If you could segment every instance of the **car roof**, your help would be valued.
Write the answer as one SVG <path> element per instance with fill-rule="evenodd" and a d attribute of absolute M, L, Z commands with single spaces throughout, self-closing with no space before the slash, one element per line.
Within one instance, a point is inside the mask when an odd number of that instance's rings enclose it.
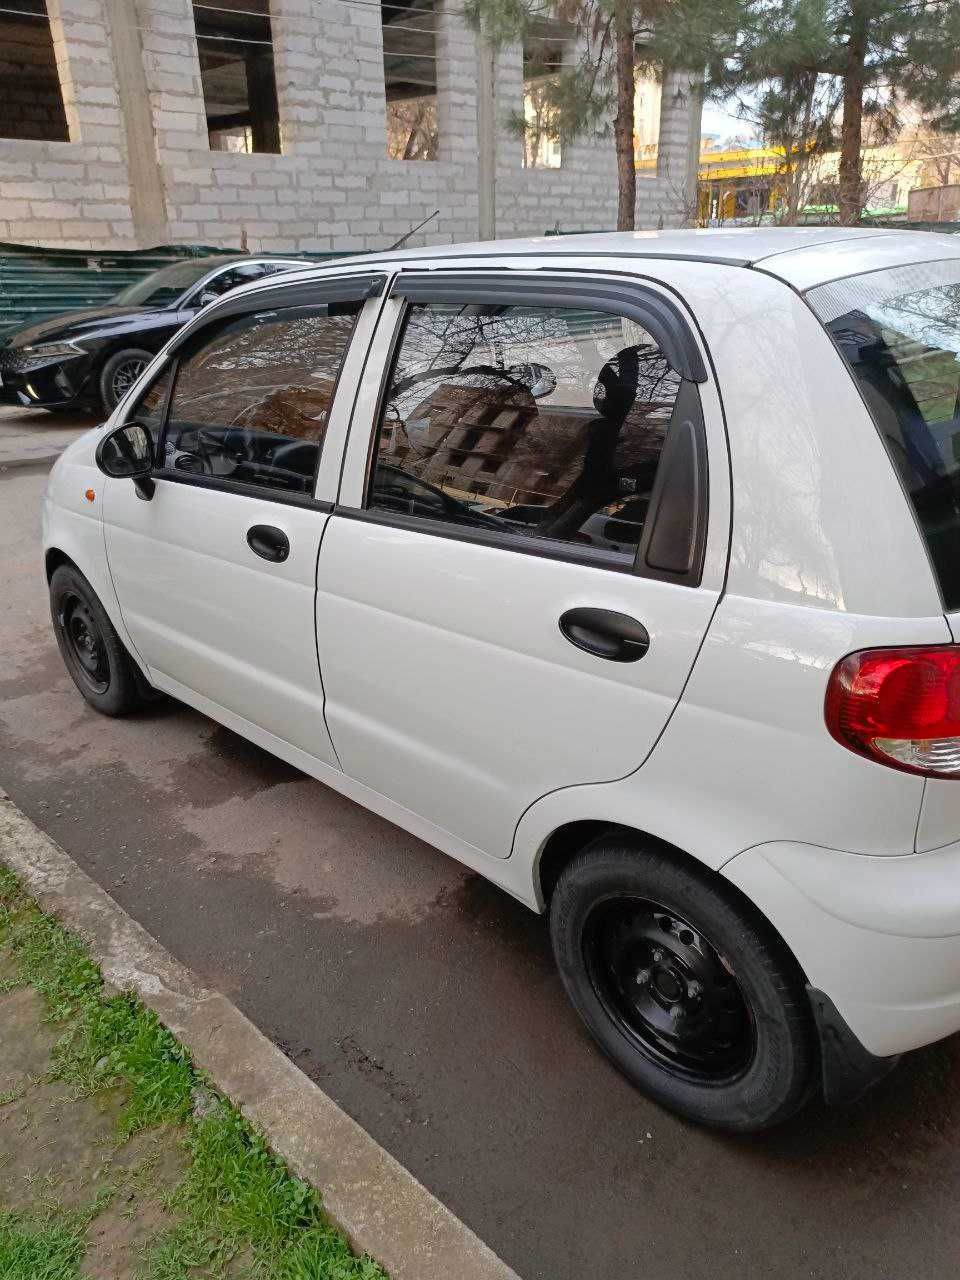
<path fill-rule="evenodd" d="M 891 265 L 960 257 L 960 237 L 946 234 L 865 227 L 742 228 L 589 233 L 431 246 L 420 248 L 357 254 L 316 265 L 354 269 L 395 263 L 399 266 L 427 265 L 441 259 L 471 260 L 521 258 L 610 257 L 640 261 L 644 259 L 706 262 L 759 269 L 802 291 L 835 279 Z"/>
<path fill-rule="evenodd" d="M 203 265 L 209 265 L 211 270 L 227 265 L 233 265 L 239 263 L 281 262 L 294 264 L 306 268 L 316 265 L 302 258 L 279 254 L 246 254 L 239 252 L 210 255 L 203 260 Z M 176 265 L 180 260 L 169 265 Z"/>

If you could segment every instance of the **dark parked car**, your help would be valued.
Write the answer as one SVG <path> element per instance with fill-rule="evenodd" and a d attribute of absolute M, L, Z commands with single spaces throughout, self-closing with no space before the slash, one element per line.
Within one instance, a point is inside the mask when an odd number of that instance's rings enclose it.
<path fill-rule="evenodd" d="M 100 407 L 109 414 L 146 365 L 170 337 L 203 306 L 233 288 L 266 275 L 308 265 L 302 260 L 227 255 L 176 262 L 123 289 L 109 304 L 68 312 L 10 333 L 0 340 L 0 398 L 10 403 L 55 411 L 83 407 Z"/>

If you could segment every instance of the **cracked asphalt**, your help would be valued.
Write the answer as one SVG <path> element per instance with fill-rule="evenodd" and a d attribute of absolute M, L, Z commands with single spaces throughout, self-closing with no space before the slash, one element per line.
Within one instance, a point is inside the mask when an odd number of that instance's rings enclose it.
<path fill-rule="evenodd" d="M 582 1280 L 593 1277 L 802 1278 L 954 1277 L 960 1266 L 960 1038 L 916 1053 L 860 1105 L 832 1113 L 817 1104 L 773 1134 L 734 1139 L 690 1128 L 635 1093 L 591 1046 L 559 989 L 542 920 L 447 858 L 191 710 L 171 702 L 125 722 L 101 719 L 79 698 L 62 667 L 49 624 L 39 553 L 39 508 L 46 468 L 27 466 L 0 475 L 0 786 L 173 954 L 229 997 L 309 1075 L 527 1280 Z"/>

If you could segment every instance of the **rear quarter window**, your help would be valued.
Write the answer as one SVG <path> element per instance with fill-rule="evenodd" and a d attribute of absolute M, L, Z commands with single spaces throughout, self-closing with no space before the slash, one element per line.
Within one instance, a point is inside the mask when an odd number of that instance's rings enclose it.
<path fill-rule="evenodd" d="M 866 273 L 811 290 L 806 298 L 828 330 L 856 380 L 916 514 L 947 610 L 960 609 L 960 258 Z"/>

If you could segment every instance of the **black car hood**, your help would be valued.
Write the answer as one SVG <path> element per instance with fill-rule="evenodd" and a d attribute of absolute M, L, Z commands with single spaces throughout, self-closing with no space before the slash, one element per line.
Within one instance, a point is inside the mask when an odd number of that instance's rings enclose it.
<path fill-rule="evenodd" d="M 134 315 L 146 321 L 156 314 L 152 308 L 116 305 L 105 305 L 98 307 L 71 311 L 47 319 L 5 335 L 8 344 L 15 347 L 53 341 L 79 338 L 109 327 L 112 320 Z"/>

